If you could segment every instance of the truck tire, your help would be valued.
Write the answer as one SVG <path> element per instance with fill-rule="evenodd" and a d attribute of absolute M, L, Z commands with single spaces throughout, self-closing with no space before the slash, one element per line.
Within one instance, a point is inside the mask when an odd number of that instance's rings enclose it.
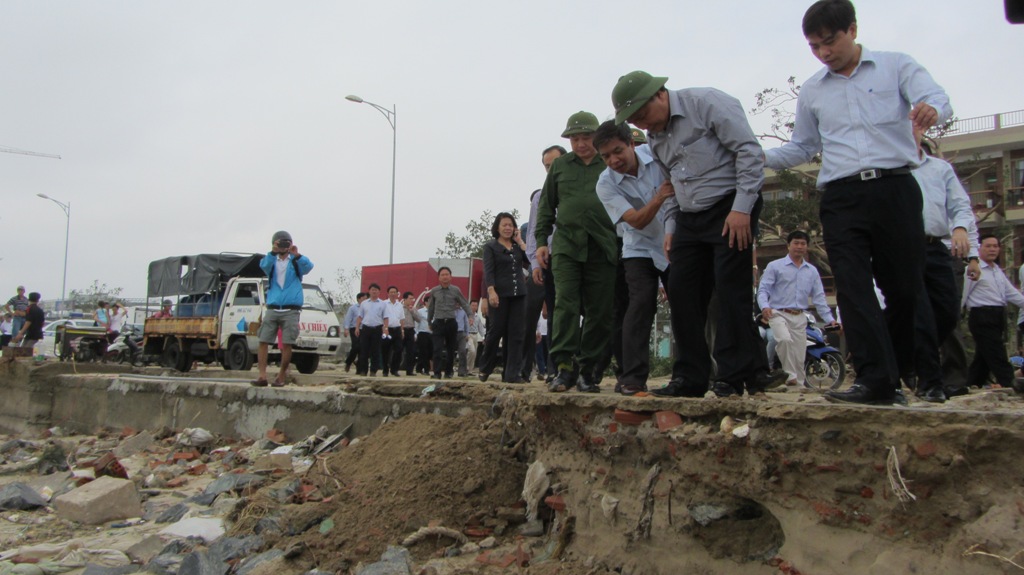
<path fill-rule="evenodd" d="M 253 365 L 254 359 L 253 355 L 249 350 L 247 341 L 243 338 L 234 338 L 230 343 L 224 357 L 224 368 L 230 370 L 249 371 Z"/>
<path fill-rule="evenodd" d="M 162 357 L 162 366 L 171 368 L 181 372 L 186 372 L 191 369 L 192 361 L 190 354 L 185 348 L 184 342 L 179 338 L 169 338 L 166 342 Z"/>
<path fill-rule="evenodd" d="M 292 358 L 291 362 L 301 374 L 312 374 L 317 370 L 319 363 L 320 356 L 315 354 L 294 354 Z"/>

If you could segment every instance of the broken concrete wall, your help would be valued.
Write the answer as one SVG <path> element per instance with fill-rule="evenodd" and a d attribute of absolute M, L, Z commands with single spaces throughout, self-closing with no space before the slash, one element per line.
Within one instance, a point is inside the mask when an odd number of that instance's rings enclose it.
<path fill-rule="evenodd" d="M 244 379 L 204 379 L 200 377 L 163 377 L 134 374 L 128 370 L 96 365 L 77 366 L 77 374 L 71 364 L 50 364 L 36 369 L 16 363 L 0 374 L 0 432 L 15 433 L 35 433 L 57 424 L 69 432 L 92 432 L 101 427 L 144 429 L 198 427 L 229 437 L 261 438 L 269 428 L 277 428 L 292 438 L 309 436 L 321 425 L 340 430 L 351 424 L 350 436 L 364 435 L 373 431 L 387 416 L 396 417 L 409 413 L 426 411 L 454 416 L 468 409 L 484 409 L 484 406 L 444 400 L 420 401 L 413 397 L 394 397 L 346 392 L 335 386 L 268 388 L 254 388 Z M 102 366 L 109 373 L 96 373 Z"/>

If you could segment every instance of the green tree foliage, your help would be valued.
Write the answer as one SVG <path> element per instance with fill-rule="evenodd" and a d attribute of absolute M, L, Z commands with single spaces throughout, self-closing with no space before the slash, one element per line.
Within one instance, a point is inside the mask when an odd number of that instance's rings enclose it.
<path fill-rule="evenodd" d="M 436 250 L 437 257 L 446 258 L 465 258 L 469 257 L 478 258 L 482 257 L 484 245 L 492 239 L 491 228 L 496 214 L 489 210 L 484 210 L 480 217 L 467 223 L 465 227 L 466 233 L 459 237 L 453 232 L 449 232 L 446 236 L 442 247 Z M 516 220 L 517 224 L 522 225 L 518 211 L 514 209 L 510 212 Z"/>
<path fill-rule="evenodd" d="M 96 308 L 99 301 L 111 302 L 116 300 L 123 291 L 120 287 L 112 288 L 108 287 L 106 283 L 100 284 L 99 280 L 94 280 L 91 286 L 84 289 L 72 289 L 69 294 L 70 305 L 71 309 L 75 309 L 88 311 Z"/>

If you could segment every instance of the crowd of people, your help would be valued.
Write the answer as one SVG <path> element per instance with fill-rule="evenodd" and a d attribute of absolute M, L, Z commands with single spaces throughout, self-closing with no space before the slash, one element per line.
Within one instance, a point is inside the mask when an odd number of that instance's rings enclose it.
<path fill-rule="evenodd" d="M 755 287 L 751 272 L 766 169 L 784 170 L 819 158 L 820 220 L 845 337 L 857 378 L 849 388 L 825 393 L 832 401 L 873 404 L 904 404 L 904 383 L 926 401 L 941 402 L 995 377 L 998 386 L 1015 384 L 1003 343 L 1007 302 L 1024 308 L 1024 297 L 1007 279 L 998 264 L 1000 238 L 979 234 L 968 196 L 926 132 L 953 117 L 948 96 L 927 70 L 905 53 L 872 51 L 859 43 L 855 8 L 849 0 L 818 0 L 805 12 L 801 27 L 812 54 L 825 66 L 803 83 L 797 100 L 791 140 L 776 149 L 763 150 L 738 99 L 716 88 L 667 89 L 668 79 L 637 70 L 621 76 L 610 91 L 615 119 L 601 123 L 592 112 L 572 113 L 561 135 L 571 147 L 551 146 L 540 153 L 547 174 L 542 188 L 532 193 L 529 221 L 520 227 L 511 212 L 498 213 L 483 251 L 485 297 L 469 302 L 446 267 L 438 269 L 437 286 L 419 294 L 371 282 L 346 315 L 344 326 L 353 343 L 344 368 L 365 375 L 428 374 L 436 380 L 475 372 L 485 382 L 501 367 L 502 382 L 524 383 L 538 370 L 551 392 L 598 392 L 606 371 L 614 364 L 615 391 L 628 396 L 648 392 L 651 329 L 660 293 L 667 297 L 675 346 L 670 383 L 649 393 L 670 398 L 758 394 L 780 379 L 804 386 L 806 313 L 813 307 L 824 323 L 840 327 L 827 304 L 819 272 L 806 258 L 812 236 L 800 229 L 787 234 L 787 255 L 770 264 Z M 301 298 L 301 277 L 313 268 L 284 231 L 276 233 L 262 267 L 273 280 L 268 299 L 272 312 L 261 330 L 259 385 L 267 385 L 266 346 L 283 333 L 282 371 L 273 385 L 284 384 Z M 31 312 L 33 294 L 8 301 L 13 341 L 31 339 L 38 327 Z M 970 367 L 949 368 L 947 359 L 963 356 L 955 331 L 963 308 L 978 349 Z M 770 327 L 782 369 L 775 371 L 756 326 L 755 313 Z M 123 321 L 116 303 L 109 311 L 101 304 L 95 321 L 115 334 Z"/>
<path fill-rule="evenodd" d="M 1024 302 L 997 265 L 998 237 L 980 237 L 966 193 L 925 132 L 953 117 L 948 95 L 923 67 L 905 53 L 872 51 L 856 42 L 859 24 L 850 0 L 820 0 L 807 9 L 801 25 L 812 54 L 825 66 L 801 86 L 791 140 L 776 149 L 762 150 L 738 99 L 715 88 L 667 89 L 667 79 L 636 70 L 619 78 L 611 93 L 615 119 L 602 123 L 584 110 L 570 116 L 563 133 L 572 151 L 554 145 L 541 153 L 547 180 L 532 196 L 530 218 L 521 234 L 511 214 L 499 213 L 484 251 L 486 300 L 489 310 L 480 367 L 481 381 L 492 375 L 499 349 L 504 352 L 504 382 L 525 382 L 524 365 L 533 365 L 534 329 L 543 308 L 549 309 L 550 350 L 545 358 L 549 391 L 596 392 L 613 356 L 617 391 L 627 396 L 648 391 L 649 339 L 660 288 L 667 294 L 676 346 L 670 383 L 650 393 L 674 397 L 757 394 L 781 376 L 794 385 L 804 385 L 806 312 L 813 307 L 827 325 L 840 326 L 826 302 L 819 271 L 806 259 L 811 236 L 799 229 L 787 235 L 787 255 L 770 264 L 756 287 L 750 274 L 766 168 L 785 170 L 820 157 L 821 223 L 847 344 L 857 377 L 851 387 L 826 393 L 832 401 L 877 404 L 905 403 L 904 382 L 924 400 L 939 402 L 995 375 L 998 385 L 1012 385 L 1013 375 L 1002 344 L 1005 304 Z M 407 291 L 404 305 L 390 296 L 392 308 L 377 299 L 377 285 L 354 312 L 354 337 L 360 337 L 357 372 L 373 374 L 397 354 L 395 343 L 378 360 L 379 329 L 396 341 L 395 324 L 431 335 L 433 377 L 450 376 L 459 336 L 479 321 L 463 294 L 450 284 L 450 271 L 442 268 L 437 286 L 417 305 Z M 961 307 L 966 307 L 978 350 L 965 381 L 952 384 L 940 364 L 940 348 L 950 344 Z M 783 370 L 773 370 L 754 320 L 755 312 L 771 327 Z M 959 297 L 957 274 L 965 268 L 968 285 Z M 460 311 L 468 318 L 468 328 L 456 318 Z"/>

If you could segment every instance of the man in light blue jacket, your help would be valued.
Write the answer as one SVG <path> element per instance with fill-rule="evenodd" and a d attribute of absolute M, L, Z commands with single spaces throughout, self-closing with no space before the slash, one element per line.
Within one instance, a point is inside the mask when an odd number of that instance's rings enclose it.
<path fill-rule="evenodd" d="M 262 387 L 268 385 L 267 370 L 269 345 L 276 341 L 279 329 L 281 333 L 281 369 L 271 386 L 280 387 L 285 386 L 292 353 L 292 347 L 298 337 L 300 316 L 303 303 L 302 277 L 313 269 L 313 264 L 307 257 L 300 255 L 289 233 L 285 231 L 277 231 L 272 238 L 272 249 L 260 262 L 261 269 L 268 275 L 269 281 L 266 309 L 259 331 L 258 367 L 259 375 L 252 385 Z"/>

